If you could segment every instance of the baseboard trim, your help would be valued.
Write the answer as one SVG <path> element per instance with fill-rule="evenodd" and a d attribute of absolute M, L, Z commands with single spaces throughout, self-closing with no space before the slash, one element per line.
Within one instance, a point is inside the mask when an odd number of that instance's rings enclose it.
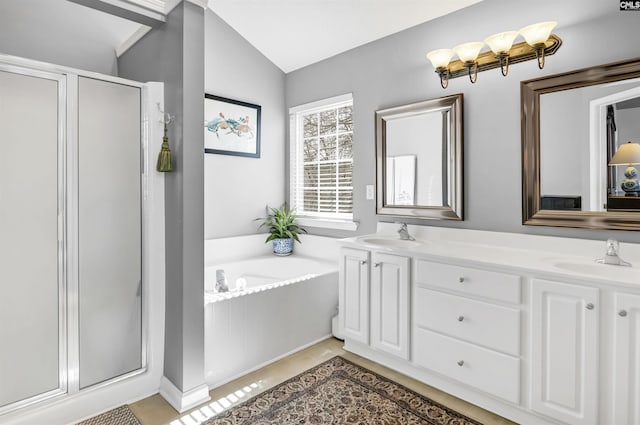
<path fill-rule="evenodd" d="M 305 344 L 297 347 L 287 352 L 241 372 L 228 378 L 225 378 L 219 381 L 211 382 L 213 383 L 208 384 L 208 388 L 211 390 L 226 384 L 248 374 L 271 364 L 288 356 L 303 350 L 316 344 L 320 342 L 333 337 L 330 333 L 315 340 Z"/>
<path fill-rule="evenodd" d="M 160 395 L 176 410 L 180 413 L 182 413 L 198 405 L 206 402 L 210 400 L 208 385 L 203 384 L 186 392 L 183 392 L 174 385 L 170 380 L 163 376 L 161 379 L 160 388 Z"/>

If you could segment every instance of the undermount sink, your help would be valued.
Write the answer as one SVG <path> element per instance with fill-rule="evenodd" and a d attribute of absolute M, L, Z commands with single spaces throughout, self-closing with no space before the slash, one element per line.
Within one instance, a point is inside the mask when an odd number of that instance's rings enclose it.
<path fill-rule="evenodd" d="M 634 268 L 630 267 L 597 263 L 567 261 L 556 261 L 552 263 L 554 267 L 565 271 L 602 277 L 609 277 L 613 274 L 620 276 L 627 276 L 634 275 L 638 272 Z"/>
<path fill-rule="evenodd" d="M 364 243 L 381 246 L 388 247 L 406 248 L 411 247 L 419 246 L 421 243 L 417 241 L 399 239 L 396 238 L 370 237 L 360 239 Z"/>

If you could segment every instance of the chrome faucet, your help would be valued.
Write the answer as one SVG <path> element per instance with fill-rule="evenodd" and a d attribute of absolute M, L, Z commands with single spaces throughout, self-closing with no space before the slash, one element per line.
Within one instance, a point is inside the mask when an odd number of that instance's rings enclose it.
<path fill-rule="evenodd" d="M 416 239 L 410 235 L 407 228 L 407 223 L 401 223 L 401 227 L 398 231 L 401 240 L 406 240 L 413 241 Z"/>
<path fill-rule="evenodd" d="M 620 258 L 618 254 L 619 250 L 619 241 L 612 239 L 607 240 L 606 252 L 604 257 L 596 260 L 596 262 L 605 264 L 623 266 L 631 266 L 631 263 L 625 261 Z"/>

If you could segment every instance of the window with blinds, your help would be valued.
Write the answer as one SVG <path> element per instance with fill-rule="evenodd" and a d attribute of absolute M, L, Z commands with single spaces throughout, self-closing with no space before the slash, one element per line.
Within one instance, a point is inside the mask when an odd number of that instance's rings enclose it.
<path fill-rule="evenodd" d="M 290 110 L 291 130 L 291 179 L 290 194 L 291 204 L 301 216 L 341 219 L 351 219 L 353 206 L 353 187 L 352 180 L 353 158 L 352 150 L 353 138 L 353 122 L 352 118 L 353 104 L 352 98 L 350 94 L 296 107 Z"/>

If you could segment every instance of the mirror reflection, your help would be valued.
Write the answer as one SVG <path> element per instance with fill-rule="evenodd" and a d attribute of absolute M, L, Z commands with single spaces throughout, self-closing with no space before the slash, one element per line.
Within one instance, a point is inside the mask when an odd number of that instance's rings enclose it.
<path fill-rule="evenodd" d="M 449 110 L 444 110 L 419 114 L 387 121 L 386 154 L 386 196 L 385 201 L 387 205 L 440 206 L 449 206 L 447 188 L 447 161 L 443 161 L 446 155 L 449 134 L 448 127 L 448 120 Z"/>
<path fill-rule="evenodd" d="M 540 97 L 540 198 L 542 210 L 564 210 L 602 212 L 613 210 L 640 210 L 640 199 L 637 186 L 637 171 L 635 167 L 640 161 L 634 154 L 640 140 L 640 78 L 543 94 Z"/>
<path fill-rule="evenodd" d="M 640 230 L 640 188 L 637 177 L 640 160 L 640 58 L 636 58 L 572 71 L 521 82 L 522 165 L 522 202 L 523 224 L 534 225 L 607 229 Z"/>
<path fill-rule="evenodd" d="M 382 110 L 376 112 L 378 203 L 378 214 L 461 220 L 461 184 L 462 126 L 461 122 L 462 106 L 462 94 L 450 96 Z"/>

